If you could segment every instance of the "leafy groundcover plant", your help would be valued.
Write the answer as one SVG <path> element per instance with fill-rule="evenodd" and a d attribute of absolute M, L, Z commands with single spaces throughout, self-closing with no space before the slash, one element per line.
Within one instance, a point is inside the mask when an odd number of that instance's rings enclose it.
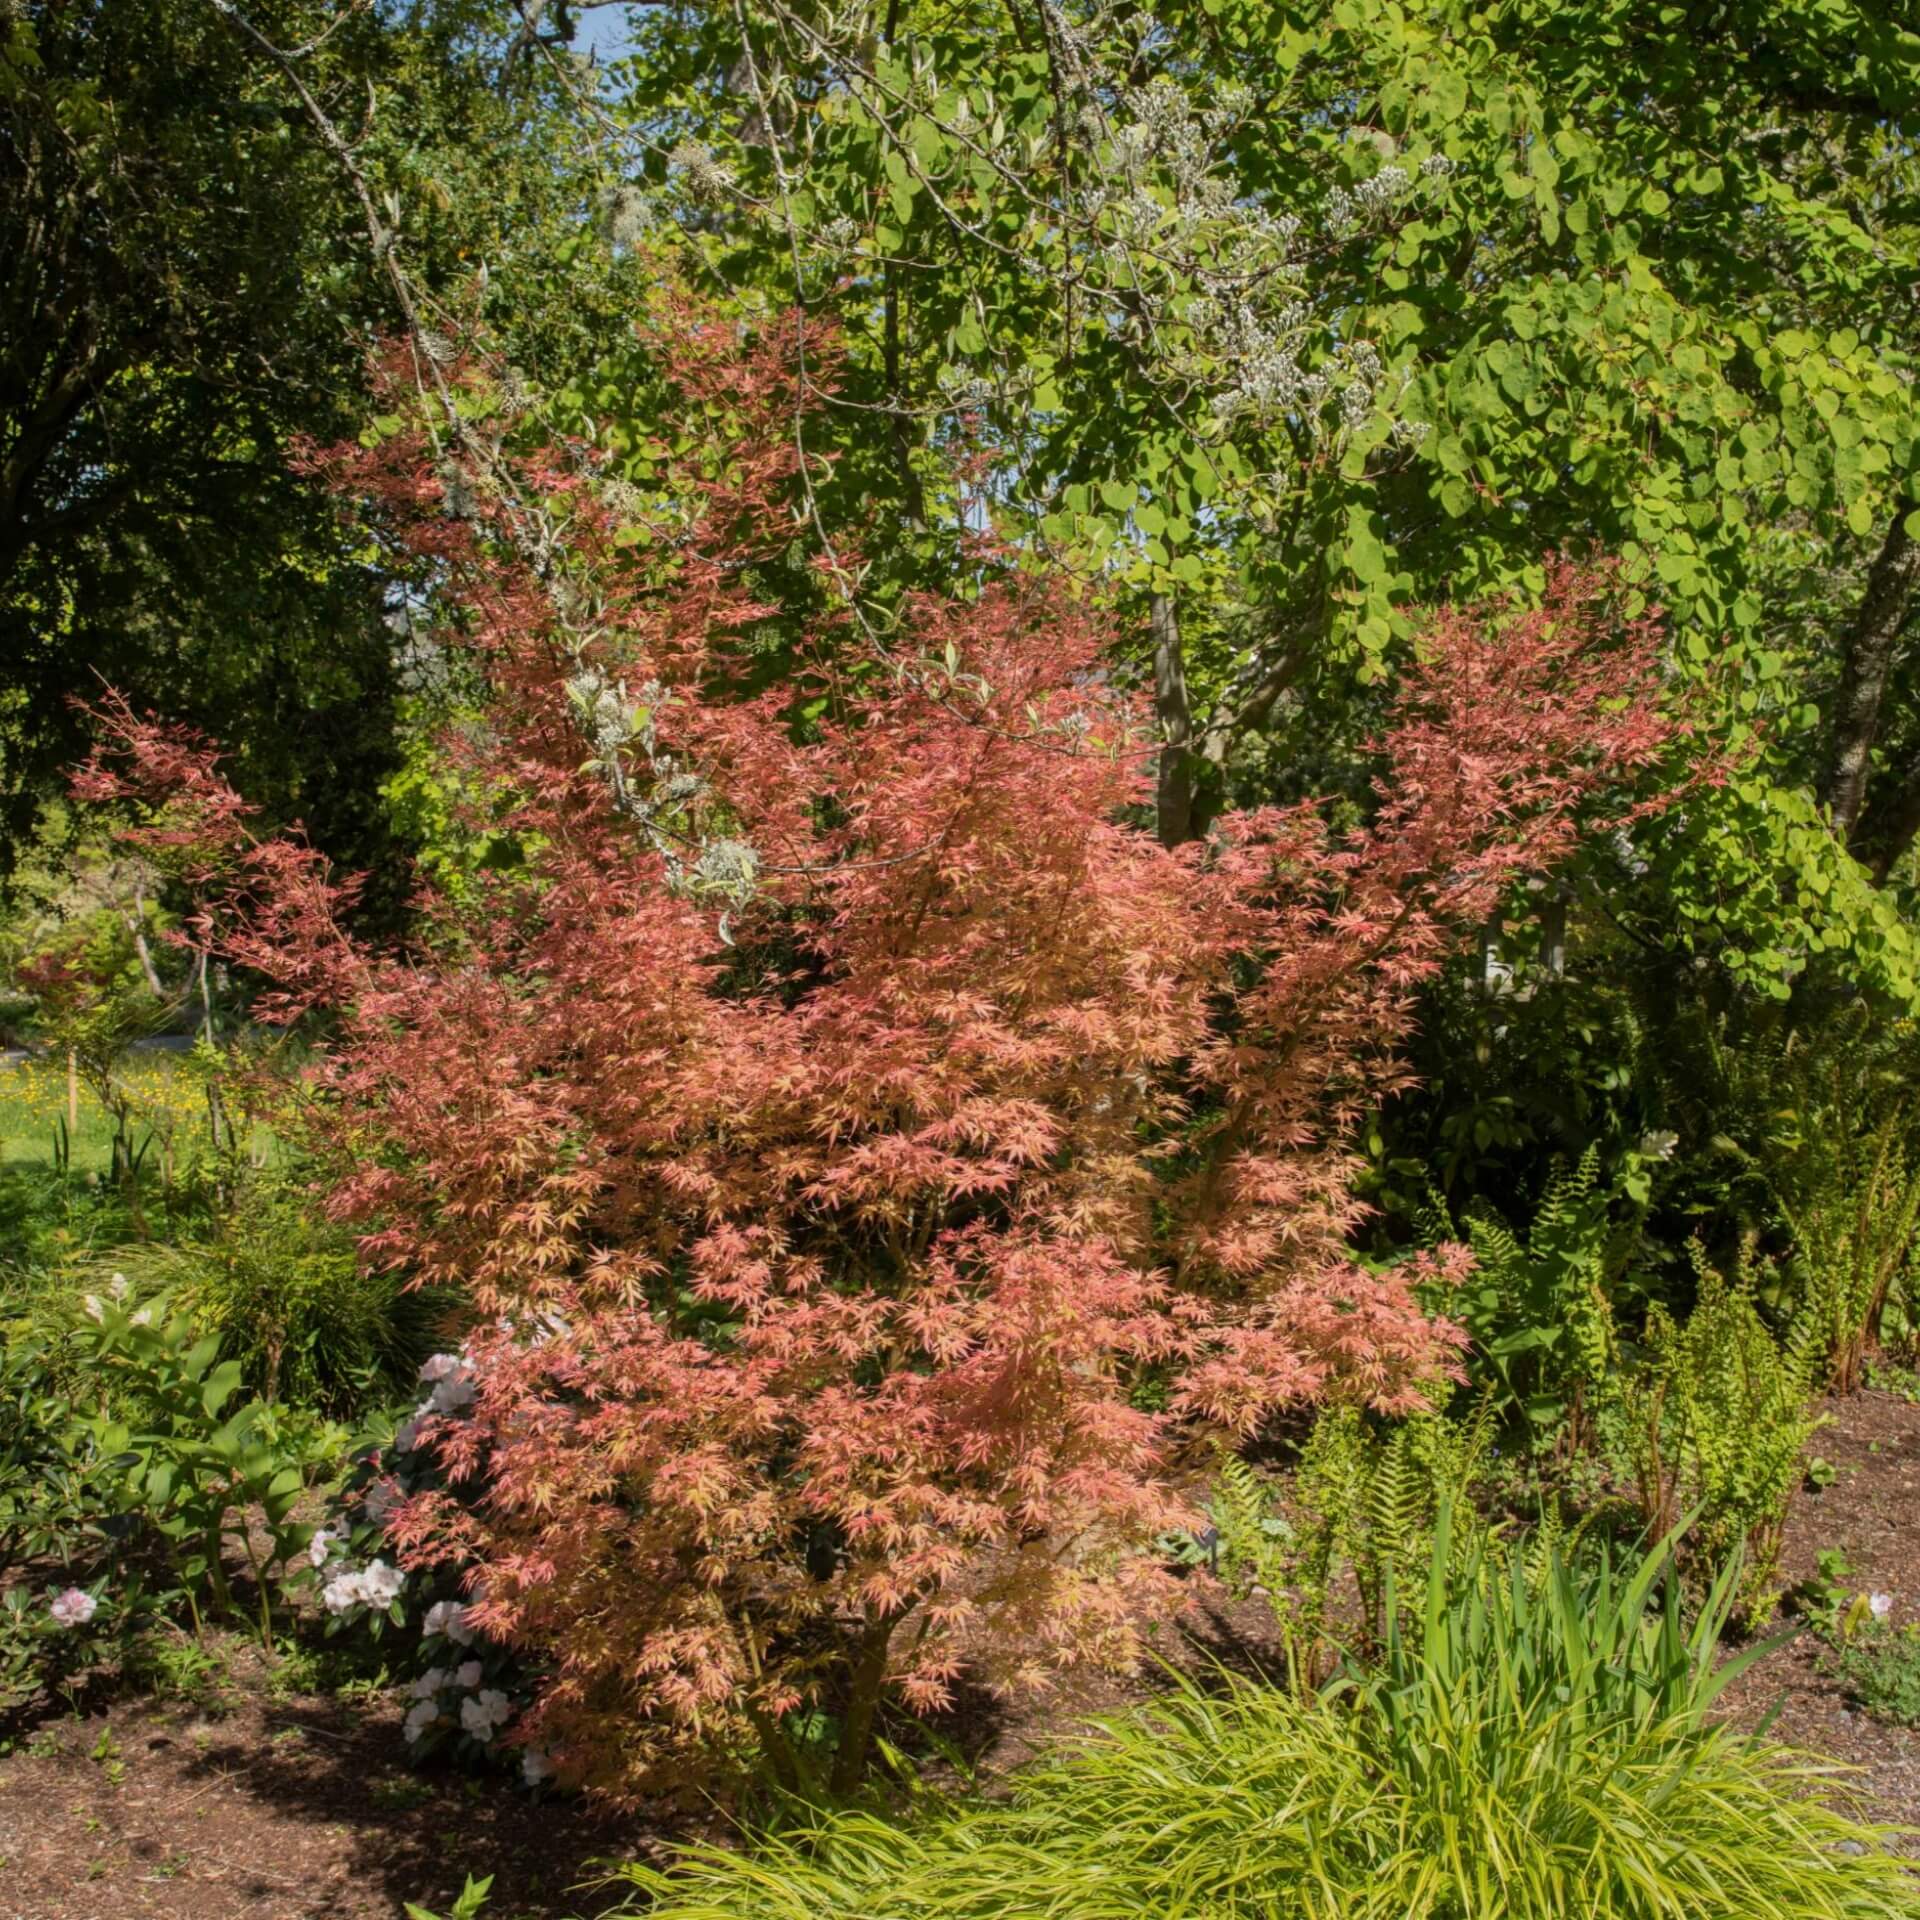
<path fill-rule="evenodd" d="M 1448 1587 L 1436 1580 L 1379 1665 L 1309 1695 L 1223 1676 L 1217 1688 L 1187 1680 L 1151 1707 L 1101 1723 L 1087 1739 L 1025 1775 L 1008 1801 L 947 1804 L 899 1821 L 873 1811 L 819 1811 L 747 1852 L 694 1849 L 668 1868 L 629 1867 L 649 1920 L 1122 1920 L 1142 1916 L 1266 1920 L 1829 1920 L 1920 1914 L 1920 1879 L 1888 1851 L 1888 1834 L 1852 1822 L 1836 1803 L 1833 1769 L 1708 1721 L 1717 1694 L 1751 1654 L 1716 1667 L 1715 1643 L 1736 1583 L 1723 1576 L 1694 1627 L 1684 1626 L 1664 1549 L 1623 1575 L 1598 1558 L 1576 1571 L 1551 1553 L 1542 1567 L 1497 1568 L 1476 1555 Z M 1665 1580 L 1668 1597 L 1649 1612 L 1649 1592 Z"/>

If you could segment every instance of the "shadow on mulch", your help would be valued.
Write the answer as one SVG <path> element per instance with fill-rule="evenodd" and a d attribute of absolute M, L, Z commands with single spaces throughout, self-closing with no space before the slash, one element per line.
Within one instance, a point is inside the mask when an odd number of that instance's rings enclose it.
<path fill-rule="evenodd" d="M 494 1877 L 488 1920 L 590 1920 L 618 1900 L 597 1863 L 652 1849 L 659 1835 L 636 1822 L 605 1818 L 574 1801 L 535 1802 L 505 1778 L 409 1767 L 398 1707 L 315 1697 L 265 1698 L 264 1667 L 235 1655 L 238 1704 L 224 1714 L 204 1703 L 121 1703 L 100 1715 L 48 1725 L 0 1765 L 0 1920 L 398 1920 L 409 1900 L 445 1913 L 469 1875 Z"/>
<path fill-rule="evenodd" d="M 1005 1696 L 963 1676 L 955 1682 L 950 1708 L 919 1723 L 890 1716 L 882 1730 L 904 1752 L 925 1756 L 927 1779 L 942 1787 L 956 1786 L 962 1777 L 990 1789 L 993 1780 L 1089 1728 L 1094 1721 L 1136 1705 L 1162 1688 L 1168 1670 L 1186 1673 L 1204 1688 L 1222 1674 L 1283 1684 L 1287 1665 L 1272 1610 L 1263 1598 L 1236 1600 L 1218 1590 L 1197 1600 L 1187 1614 L 1149 1640 L 1147 1664 L 1133 1676 L 1069 1670 L 1029 1696 Z"/>

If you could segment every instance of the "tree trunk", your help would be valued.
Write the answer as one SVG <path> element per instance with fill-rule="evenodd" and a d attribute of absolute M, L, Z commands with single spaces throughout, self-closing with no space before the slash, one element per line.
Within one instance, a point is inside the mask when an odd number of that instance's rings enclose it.
<path fill-rule="evenodd" d="M 883 267 L 883 368 L 887 391 L 893 459 L 905 513 L 912 528 L 918 532 L 926 526 L 926 509 L 922 490 L 913 462 L 916 433 L 909 406 L 902 393 L 902 331 L 897 263 L 889 257 Z"/>
<path fill-rule="evenodd" d="M 156 1000 L 165 998 L 165 990 L 154 963 L 145 935 L 144 916 L 145 906 L 143 889 L 137 880 L 133 886 L 133 911 L 122 915 L 128 927 L 143 975 L 149 991 Z"/>
<path fill-rule="evenodd" d="M 1876 883 L 1884 885 L 1892 869 L 1920 834 L 1920 767 L 1909 767 L 1900 774 L 1897 784 L 1887 778 L 1875 784 L 1872 801 L 1858 826 L 1852 851 L 1867 866 Z"/>
<path fill-rule="evenodd" d="M 1566 896 L 1556 888 L 1542 905 L 1540 912 L 1542 967 L 1548 977 L 1561 978 L 1566 974 L 1568 917 L 1568 904 Z"/>
<path fill-rule="evenodd" d="M 1150 625 L 1153 648 L 1156 716 L 1162 736 L 1156 803 L 1156 829 L 1162 845 L 1172 848 L 1194 838 L 1193 775 L 1191 756 L 1193 726 L 1176 610 L 1170 595 L 1156 594 L 1151 601 Z"/>
<path fill-rule="evenodd" d="M 1835 832 L 1844 843 L 1851 844 L 1866 801 L 1873 748 L 1879 733 L 1881 711 L 1896 647 L 1920 577 L 1920 547 L 1906 534 L 1903 514 L 1896 514 L 1869 574 L 1865 593 L 1848 637 L 1834 722 L 1832 746 L 1822 797 L 1830 810 Z"/>
<path fill-rule="evenodd" d="M 891 1636 L 904 1612 L 894 1611 L 870 1619 L 861 1636 L 829 1787 L 836 1797 L 847 1798 L 857 1791 L 865 1774 L 883 1685 Z"/>

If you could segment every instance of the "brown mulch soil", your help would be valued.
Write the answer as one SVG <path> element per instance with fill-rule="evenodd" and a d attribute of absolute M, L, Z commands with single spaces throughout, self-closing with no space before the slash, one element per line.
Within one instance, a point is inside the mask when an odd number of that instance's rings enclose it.
<path fill-rule="evenodd" d="M 1895 1626 L 1920 1618 L 1920 1404 L 1870 1389 L 1828 1406 L 1829 1423 L 1814 1439 L 1812 1451 L 1838 1469 L 1833 1485 L 1803 1493 L 1790 1516 L 1783 1554 L 1783 1578 L 1789 1587 L 1814 1575 L 1821 1550 L 1840 1549 L 1851 1563 L 1849 1586 L 1893 1595 Z M 1752 1721 L 1778 1707 L 1770 1732 L 1790 1745 L 1832 1757 L 1851 1767 L 1866 1816 L 1920 1831 L 1920 1731 L 1886 1725 L 1849 1705 L 1837 1683 L 1820 1671 L 1823 1646 L 1809 1634 L 1759 1659 L 1723 1696 L 1736 1718 Z M 1920 1832 L 1907 1847 L 1920 1854 Z"/>
<path fill-rule="evenodd" d="M 39 1726 L 0 1759 L 0 1920 L 398 1920 L 411 1900 L 445 1914 L 468 1874 L 495 1876 L 486 1920 L 564 1920 L 598 1913 L 617 1896 L 595 1886 L 602 1861 L 656 1850 L 660 1834 L 639 1822 L 602 1820 L 575 1802 L 535 1803 L 507 1780 L 409 1768 L 398 1697 L 272 1696 L 266 1665 L 245 1642 L 228 1643 L 226 1683 L 201 1703 L 133 1698 Z M 1833 1486 L 1803 1495 L 1788 1528 L 1784 1573 L 1789 1584 L 1812 1574 L 1820 1549 L 1844 1549 L 1858 1585 L 1893 1593 L 1896 1624 L 1920 1616 L 1920 1405 L 1874 1390 L 1836 1404 L 1814 1447 L 1839 1470 Z M 1728 1691 L 1735 1717 L 1752 1721 L 1777 1704 L 1776 1736 L 1856 1766 L 1864 1813 L 1920 1829 L 1920 1733 L 1883 1726 L 1855 1710 L 1818 1666 L 1820 1649 L 1805 1638 L 1767 1654 Z M 1123 1706 L 1140 1688 L 1093 1680 L 1030 1703 L 966 1702 L 948 1729 L 989 1774 L 1016 1763 L 1089 1714 Z M 1259 1601 L 1201 1609 L 1182 1658 L 1271 1666 L 1270 1614 Z"/>
<path fill-rule="evenodd" d="M 495 1875 L 487 1920 L 543 1920 L 598 1913 L 613 1897 L 584 1884 L 603 1876 L 597 1862 L 633 1853 L 639 1836 L 566 1801 L 537 1804 L 506 1779 L 410 1768 L 401 1723 L 405 1701 L 390 1696 L 363 1702 L 326 1696 L 271 1698 L 264 1661 L 245 1643 L 228 1644 L 229 1683 L 209 1702 L 127 1700 L 86 1716 L 53 1721 L 22 1737 L 0 1765 L 0 1920 L 397 1920 L 411 1900 L 444 1914 L 469 1875 Z"/>

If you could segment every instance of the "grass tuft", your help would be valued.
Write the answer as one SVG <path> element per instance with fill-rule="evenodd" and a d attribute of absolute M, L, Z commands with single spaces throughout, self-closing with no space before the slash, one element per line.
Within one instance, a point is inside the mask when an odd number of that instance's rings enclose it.
<path fill-rule="evenodd" d="M 627 1868 L 649 1920 L 1305 1920 L 1916 1920 L 1920 1883 L 1889 1849 L 1893 1836 L 1847 1816 L 1837 1769 L 1711 1723 L 1707 1713 L 1722 1682 L 1713 1643 L 1733 1587 L 1724 1579 L 1696 1625 L 1680 1621 L 1664 1548 L 1622 1573 L 1600 1560 L 1576 1572 L 1557 1558 L 1531 1575 L 1481 1560 L 1429 1599 L 1379 1665 L 1306 1697 L 1224 1676 L 1217 1690 L 1186 1682 L 1155 1704 L 1102 1723 L 1092 1735 L 1020 1778 L 1011 1800 L 948 1802 L 899 1820 L 868 1810 L 813 1810 L 745 1852 L 692 1848 L 667 1869 Z"/>

